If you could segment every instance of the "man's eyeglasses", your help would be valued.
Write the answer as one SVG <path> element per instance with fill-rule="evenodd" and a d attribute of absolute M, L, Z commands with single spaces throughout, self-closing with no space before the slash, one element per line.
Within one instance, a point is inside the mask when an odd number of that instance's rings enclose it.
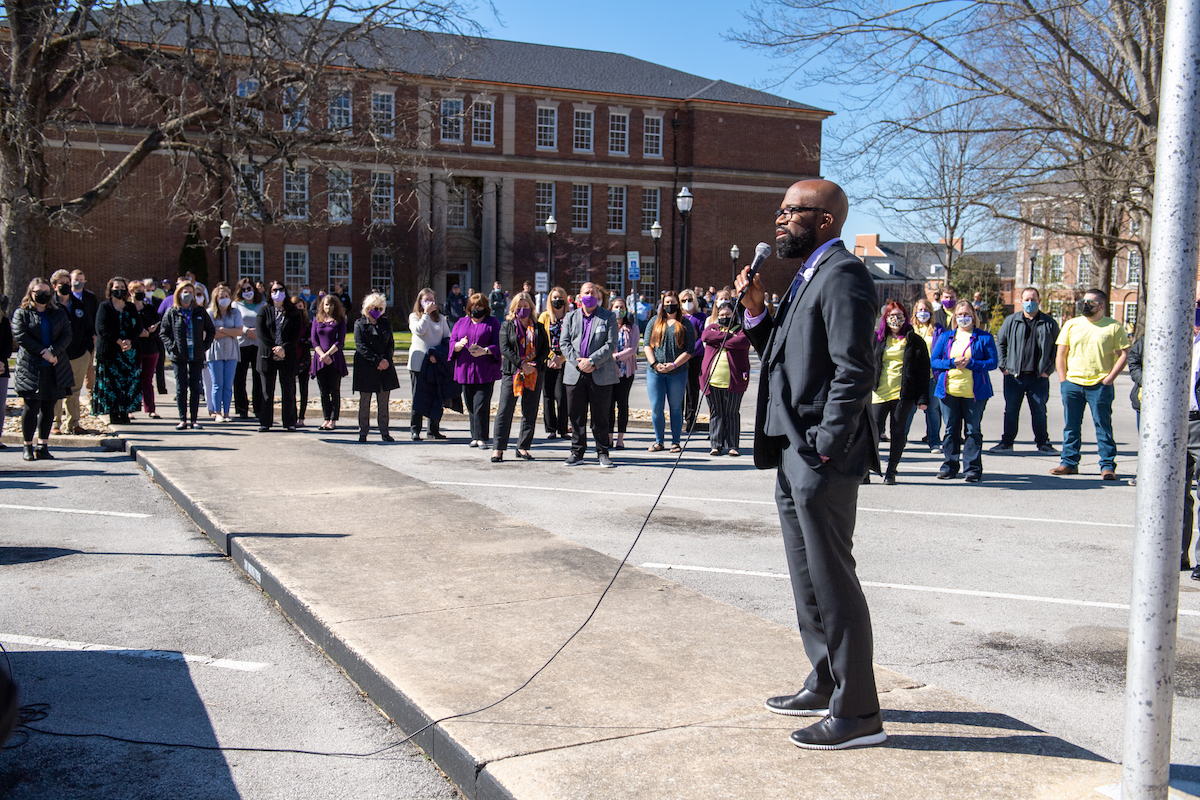
<path fill-rule="evenodd" d="M 774 219 L 782 217 L 789 217 L 806 212 L 813 211 L 819 212 L 822 214 L 830 214 L 832 217 L 832 213 L 820 207 L 794 206 L 786 206 L 779 209 L 775 212 Z"/>

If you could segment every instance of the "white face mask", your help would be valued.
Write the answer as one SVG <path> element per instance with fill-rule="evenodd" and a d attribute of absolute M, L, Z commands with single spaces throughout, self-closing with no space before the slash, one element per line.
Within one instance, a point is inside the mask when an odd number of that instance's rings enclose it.
<path fill-rule="evenodd" d="M 694 302 L 689 300 L 682 303 L 682 308 L 687 312 L 692 312 L 696 307 Z"/>
<path fill-rule="evenodd" d="M 956 320 L 960 328 L 966 328 L 972 326 L 974 321 L 972 316 L 957 316 Z"/>
<path fill-rule="evenodd" d="M 226 297 L 222 297 L 218 299 L 218 303 L 219 307 L 223 308 L 227 308 L 231 303 L 230 298 Z"/>
<path fill-rule="evenodd" d="M 931 313 L 926 310 L 920 310 L 916 312 L 916 317 L 919 322 L 924 323 L 928 322 L 931 318 Z"/>

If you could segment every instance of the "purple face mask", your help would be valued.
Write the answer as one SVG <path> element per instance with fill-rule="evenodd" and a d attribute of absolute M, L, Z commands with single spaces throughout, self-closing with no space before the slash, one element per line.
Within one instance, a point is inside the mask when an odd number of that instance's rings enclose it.
<path fill-rule="evenodd" d="M 380 318 L 383 313 L 381 309 L 376 308 L 372 308 L 368 310 L 368 314 L 371 318 L 376 320 Z"/>
<path fill-rule="evenodd" d="M 956 305 L 957 300 L 943 300 L 942 304 L 945 309 L 950 310 Z"/>
<path fill-rule="evenodd" d="M 283 291 L 273 291 L 271 297 L 276 302 L 283 302 L 286 298 L 286 293 Z"/>
<path fill-rule="evenodd" d="M 528 318 L 531 313 L 531 309 L 524 307 L 520 307 L 516 309 L 515 314 L 516 317 L 523 320 Z"/>
<path fill-rule="evenodd" d="M 599 302 L 596 298 L 588 294 L 584 294 L 580 296 L 579 300 L 583 307 L 590 309 L 596 308 Z"/>

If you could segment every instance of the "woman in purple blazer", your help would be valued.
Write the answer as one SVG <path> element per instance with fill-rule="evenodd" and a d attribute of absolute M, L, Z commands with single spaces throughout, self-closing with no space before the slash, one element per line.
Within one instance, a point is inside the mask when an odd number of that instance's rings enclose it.
<path fill-rule="evenodd" d="M 701 387 L 707 397 L 710 414 L 709 431 L 712 456 L 718 456 L 727 451 L 730 456 L 737 456 L 740 439 L 740 406 L 748 384 L 750 368 L 749 353 L 750 343 L 744 331 L 739 328 L 734 332 L 730 332 L 735 320 L 732 303 L 727 297 L 716 302 L 710 324 L 706 326 L 701 336 L 704 347 L 704 354 L 701 369 Z"/>
<path fill-rule="evenodd" d="M 340 393 L 341 380 L 349 373 L 344 354 L 347 325 L 345 311 L 338 297 L 328 293 L 319 301 L 314 319 L 311 326 L 310 337 L 313 348 L 309 374 L 317 380 L 320 393 L 324 421 L 320 429 L 334 431 L 340 415 L 341 398 Z"/>
<path fill-rule="evenodd" d="M 466 305 L 467 315 L 456 321 L 451 332 L 451 360 L 455 381 L 463 386 L 465 403 L 469 414 L 471 434 L 470 446 L 486 449 L 488 442 L 490 407 L 495 382 L 501 378 L 500 321 L 491 315 L 487 299 L 481 293 L 473 293 Z"/>

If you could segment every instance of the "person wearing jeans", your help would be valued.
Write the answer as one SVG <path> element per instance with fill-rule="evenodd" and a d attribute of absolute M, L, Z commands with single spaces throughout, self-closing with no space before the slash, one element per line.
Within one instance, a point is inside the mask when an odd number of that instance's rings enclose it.
<path fill-rule="evenodd" d="M 650 332 L 644 351 L 648 362 L 647 387 L 652 406 L 652 421 L 656 442 L 648 448 L 652 452 L 664 450 L 665 428 L 664 404 L 669 404 L 671 416 L 672 452 L 677 454 L 681 449 L 680 439 L 684 420 L 684 402 L 687 390 L 689 373 L 687 365 L 695 350 L 695 329 L 683 313 L 679 297 L 673 290 L 665 293 L 658 315 L 649 322 Z"/>
<path fill-rule="evenodd" d="M 239 337 L 243 332 L 241 312 L 233 305 L 231 289 L 222 282 L 213 291 L 209 312 L 215 327 L 215 339 L 207 354 L 208 368 L 213 380 L 213 399 L 216 422 L 230 422 L 234 382 L 240 355 Z"/>
<path fill-rule="evenodd" d="M 188 281 L 177 285 L 172 306 L 166 310 L 161 322 L 160 333 L 175 372 L 177 407 L 180 421 L 176 430 L 200 427 L 197 421 L 200 397 L 203 387 L 202 373 L 206 354 L 214 339 L 215 327 L 207 311 L 195 301 L 195 286 Z"/>
<path fill-rule="evenodd" d="M 1037 452 L 1057 455 L 1057 450 L 1050 444 L 1047 421 L 1047 407 L 1049 395 L 1049 375 L 1054 371 L 1059 327 L 1052 317 L 1039 311 L 1040 296 L 1036 287 L 1028 287 L 1022 293 L 1022 309 L 1005 318 L 997 336 L 997 342 L 1005 401 L 1004 428 L 1001 440 L 990 452 L 1010 452 L 1016 439 L 1021 403 L 1027 399 Z"/>
<path fill-rule="evenodd" d="M 982 481 L 982 439 L 981 422 L 986 404 L 993 391 L 988 373 L 997 367 L 998 355 L 993 336 L 977 326 L 977 312 L 970 301 L 958 301 L 953 310 L 956 330 L 944 332 L 935 343 L 930 366 L 939 371 L 936 395 L 941 402 L 945 429 L 942 445 L 944 461 L 937 475 L 938 480 L 952 479 L 959 474 L 961 446 L 966 482 L 976 483 Z"/>
<path fill-rule="evenodd" d="M 1081 431 L 1084 406 L 1090 409 L 1095 428 L 1102 480 L 1116 481 L 1116 447 L 1112 431 L 1111 411 L 1114 394 L 1113 384 L 1125 365 L 1130 344 L 1124 326 L 1105 314 L 1108 304 L 1108 297 L 1102 290 L 1090 289 L 1079 305 L 1081 315 L 1068 320 L 1063 326 L 1057 340 L 1056 365 L 1064 411 L 1063 447 L 1059 466 L 1051 470 L 1051 474 L 1060 476 L 1077 474 L 1081 455 Z"/>

